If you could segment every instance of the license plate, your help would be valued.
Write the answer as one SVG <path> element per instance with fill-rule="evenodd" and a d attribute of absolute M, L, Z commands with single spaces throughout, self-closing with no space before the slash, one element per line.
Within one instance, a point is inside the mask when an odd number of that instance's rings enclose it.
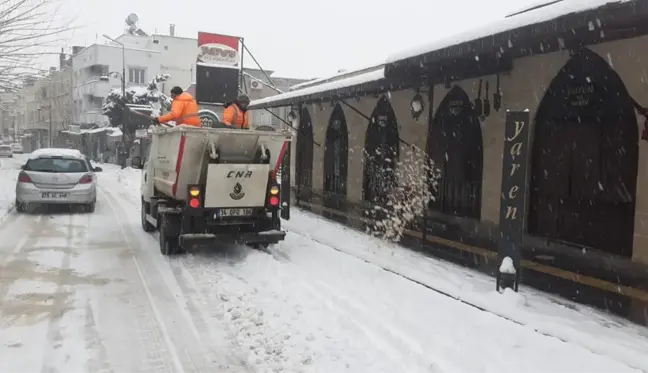
<path fill-rule="evenodd" d="M 249 208 L 223 208 L 225 209 L 220 209 L 219 213 L 216 214 L 221 216 L 222 217 L 232 217 L 251 216 L 253 213 L 253 209 Z"/>
<path fill-rule="evenodd" d="M 67 198 L 69 194 L 68 193 L 60 192 L 43 192 L 42 194 L 42 198 L 55 198 L 53 199 L 62 198 Z"/>

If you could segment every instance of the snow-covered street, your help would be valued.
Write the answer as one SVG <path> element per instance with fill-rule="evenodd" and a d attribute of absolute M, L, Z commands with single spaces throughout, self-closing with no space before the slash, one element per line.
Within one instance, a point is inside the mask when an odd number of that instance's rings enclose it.
<path fill-rule="evenodd" d="M 496 294 L 493 278 L 371 238 L 296 209 L 284 226 L 289 231 L 286 240 L 267 253 L 238 246 L 214 248 L 168 259 L 160 254 L 156 235 L 143 232 L 140 226 L 139 171 L 104 164 L 95 214 L 49 211 L 43 214 L 20 214 L 10 210 L 14 185 L 22 157 L 0 160 L 0 372 L 186 372 L 550 372 L 615 372 L 648 371 L 648 330 L 612 316 L 525 288 L 519 293 Z"/>

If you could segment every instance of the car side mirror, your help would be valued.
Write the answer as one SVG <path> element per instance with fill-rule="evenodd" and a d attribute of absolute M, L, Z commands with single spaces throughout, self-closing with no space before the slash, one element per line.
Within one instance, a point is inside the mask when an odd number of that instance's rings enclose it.
<path fill-rule="evenodd" d="M 94 172 L 101 172 L 104 170 L 100 167 L 96 167 L 92 170 L 94 170 Z"/>
<path fill-rule="evenodd" d="M 22 170 L 24 170 L 26 166 L 27 165 L 21 165 L 20 168 Z"/>
<path fill-rule="evenodd" d="M 131 162 L 131 167 L 133 168 L 140 169 L 142 168 L 141 159 L 140 157 L 132 157 Z"/>

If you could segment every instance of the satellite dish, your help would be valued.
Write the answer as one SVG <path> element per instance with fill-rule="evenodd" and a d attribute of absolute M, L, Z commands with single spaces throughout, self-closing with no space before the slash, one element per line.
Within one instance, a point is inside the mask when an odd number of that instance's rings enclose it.
<path fill-rule="evenodd" d="M 136 24 L 137 23 L 139 19 L 136 13 L 131 13 L 126 19 L 125 21 L 127 25 L 131 26 Z"/>

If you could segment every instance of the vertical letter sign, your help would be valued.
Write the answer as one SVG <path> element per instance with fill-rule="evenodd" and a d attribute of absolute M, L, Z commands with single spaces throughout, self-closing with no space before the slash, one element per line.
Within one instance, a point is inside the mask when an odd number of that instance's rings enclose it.
<path fill-rule="evenodd" d="M 519 283 L 520 271 L 520 247 L 523 234 L 526 226 L 525 222 L 527 214 L 527 197 L 529 166 L 530 146 L 529 115 L 528 111 L 507 111 L 505 126 L 505 137 L 503 159 L 502 184 L 499 225 L 500 235 L 498 246 L 499 266 L 497 272 L 496 287 L 497 291 L 507 288 L 512 288 L 517 292 Z"/>

